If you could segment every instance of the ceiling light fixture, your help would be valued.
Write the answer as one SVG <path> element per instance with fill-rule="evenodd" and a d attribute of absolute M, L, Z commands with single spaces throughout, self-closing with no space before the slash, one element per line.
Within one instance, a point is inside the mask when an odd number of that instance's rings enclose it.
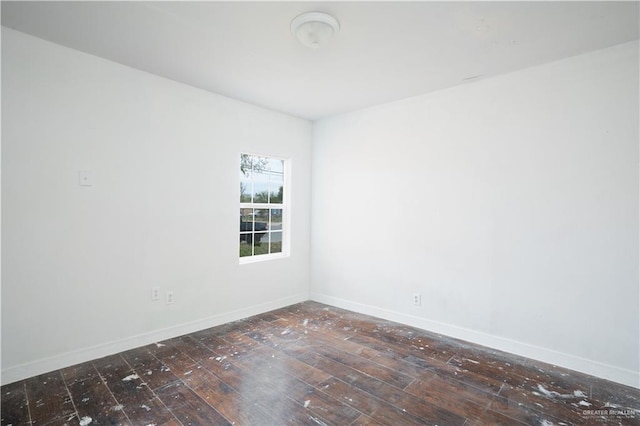
<path fill-rule="evenodd" d="M 290 26 L 291 33 L 296 36 L 301 43 L 306 46 L 312 48 L 319 48 L 331 39 L 340 29 L 339 22 L 332 16 L 326 13 L 320 12 L 306 12 L 293 19 Z"/>

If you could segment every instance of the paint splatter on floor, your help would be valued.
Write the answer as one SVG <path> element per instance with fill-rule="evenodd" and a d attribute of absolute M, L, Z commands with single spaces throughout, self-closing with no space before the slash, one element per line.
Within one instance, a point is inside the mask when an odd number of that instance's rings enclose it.
<path fill-rule="evenodd" d="M 555 391 L 551 391 L 547 389 L 542 385 L 538 383 L 537 389 L 545 396 L 551 398 L 569 399 L 572 398 L 587 398 L 587 395 L 583 391 L 579 390 L 574 391 L 570 394 L 562 394 Z M 536 392 L 532 392 L 536 395 L 541 395 Z"/>

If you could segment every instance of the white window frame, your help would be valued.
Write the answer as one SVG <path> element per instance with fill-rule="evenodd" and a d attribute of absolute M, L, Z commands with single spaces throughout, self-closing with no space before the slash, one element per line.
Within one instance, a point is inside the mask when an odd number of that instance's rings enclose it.
<path fill-rule="evenodd" d="M 290 256 L 290 198 L 291 176 L 291 160 L 278 156 L 244 151 L 238 153 L 237 159 L 240 160 L 242 155 L 247 155 L 272 159 L 283 161 L 284 178 L 283 199 L 281 204 L 260 203 L 248 202 L 240 202 L 240 209 L 246 208 L 261 209 L 272 209 L 276 208 L 282 210 L 282 243 L 281 252 L 246 256 L 243 257 L 239 256 L 240 250 L 240 239 L 241 231 L 239 231 L 237 240 L 238 242 L 237 254 L 239 259 L 239 264 L 246 264 L 278 259 L 285 258 Z M 236 188 L 240 188 L 240 177 Z"/>

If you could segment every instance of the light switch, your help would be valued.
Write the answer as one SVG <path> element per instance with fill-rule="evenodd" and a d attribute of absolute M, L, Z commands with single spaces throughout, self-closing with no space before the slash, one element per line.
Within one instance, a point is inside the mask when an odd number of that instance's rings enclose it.
<path fill-rule="evenodd" d="M 79 171 L 79 185 L 82 186 L 92 186 L 93 184 L 93 180 L 92 173 L 89 171 Z"/>

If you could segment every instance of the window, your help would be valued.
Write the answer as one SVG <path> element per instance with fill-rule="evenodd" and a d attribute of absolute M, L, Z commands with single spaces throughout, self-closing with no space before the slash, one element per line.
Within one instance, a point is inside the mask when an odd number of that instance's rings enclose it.
<path fill-rule="evenodd" d="M 269 157 L 247 154 L 241 154 L 240 159 L 240 237 L 239 254 L 241 261 L 264 259 L 283 256 L 286 251 L 284 246 L 286 229 L 283 225 L 286 214 L 285 185 L 285 160 Z"/>

